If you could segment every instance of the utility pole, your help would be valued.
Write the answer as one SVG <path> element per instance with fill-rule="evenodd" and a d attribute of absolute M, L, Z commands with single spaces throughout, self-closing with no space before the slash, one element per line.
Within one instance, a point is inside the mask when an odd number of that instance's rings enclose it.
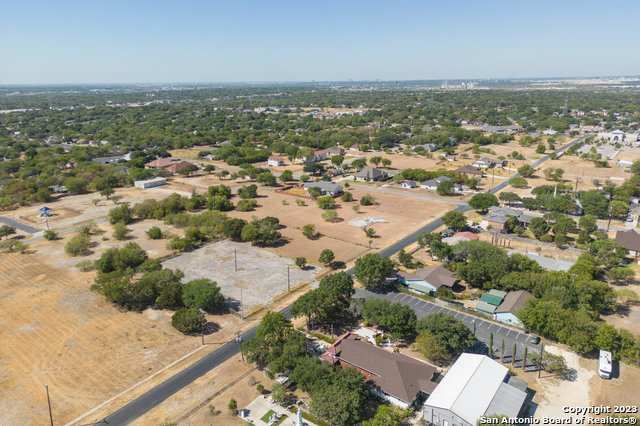
<path fill-rule="evenodd" d="M 244 319 L 243 310 L 243 292 L 241 287 L 240 289 L 240 301 L 241 317 L 242 321 Z"/>
<path fill-rule="evenodd" d="M 244 364 L 244 356 L 242 348 L 242 339 L 240 336 L 240 331 L 236 331 L 237 338 L 236 336 L 235 340 L 240 344 L 240 351 L 242 359 L 241 360 Z"/>
<path fill-rule="evenodd" d="M 205 345 L 204 338 L 204 334 L 205 316 L 205 311 L 201 308 L 199 308 L 199 312 L 201 317 L 201 331 L 202 345 Z"/>
<path fill-rule="evenodd" d="M 234 271 L 237 272 L 237 255 L 235 247 L 234 250 Z"/>
<path fill-rule="evenodd" d="M 543 363 L 543 359 L 544 343 L 541 343 L 540 355 L 540 359 L 538 369 L 538 378 L 542 377 L 541 376 L 541 372 Z"/>
<path fill-rule="evenodd" d="M 45 386 L 47 397 L 49 413 L 50 418 L 50 422 L 51 426 L 55 425 L 54 424 L 53 421 L 51 404 L 50 399 L 48 388 L 48 385 L 45 384 Z"/>
<path fill-rule="evenodd" d="M 287 281 L 288 293 L 290 290 L 290 268 L 288 264 L 287 266 Z"/>
<path fill-rule="evenodd" d="M 610 205 L 609 214 L 608 222 L 607 227 L 607 232 L 609 232 L 610 225 L 612 218 L 612 205 Z"/>

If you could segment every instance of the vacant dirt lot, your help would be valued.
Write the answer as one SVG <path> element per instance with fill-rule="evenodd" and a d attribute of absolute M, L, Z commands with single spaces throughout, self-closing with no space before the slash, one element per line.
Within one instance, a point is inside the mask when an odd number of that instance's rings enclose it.
<path fill-rule="evenodd" d="M 113 396 L 199 346 L 200 338 L 184 336 L 170 326 L 170 311 L 124 312 L 107 303 L 102 296 L 89 290 L 93 274 L 76 272 L 73 268 L 59 266 L 54 256 L 48 255 L 49 249 L 56 243 L 43 242 L 33 245 L 31 254 L 24 255 L 3 253 L 0 257 L 0 273 L 6 279 L 0 280 L 1 307 L 0 312 L 0 339 L 3 343 L 0 347 L 0 424 L 40 424 L 48 415 L 44 385 L 48 383 L 51 394 L 54 417 L 58 423 L 66 422 Z M 217 339 L 231 339 L 231 332 L 239 327 L 240 320 L 234 316 L 228 315 L 209 318 L 222 328 Z"/>
<path fill-rule="evenodd" d="M 229 216 L 238 217 L 249 220 L 254 216 L 261 217 L 274 216 L 279 218 L 281 224 L 287 226 L 280 231 L 288 241 L 274 250 L 289 257 L 304 256 L 311 262 L 316 262 L 322 250 L 328 248 L 334 251 L 337 260 L 346 262 L 369 250 L 369 240 L 372 248 L 377 249 L 392 243 L 454 207 L 448 204 L 409 198 L 398 195 L 379 193 L 373 193 L 378 203 L 373 206 L 360 206 L 360 213 L 355 212 L 352 208 L 358 201 L 346 203 L 337 198 L 337 212 L 341 220 L 336 223 L 328 223 L 321 218 L 322 211 L 313 200 L 305 200 L 307 206 L 296 205 L 296 197 L 277 193 L 271 188 L 259 188 L 258 209 L 252 212 L 229 211 Z M 368 239 L 362 229 L 348 225 L 349 220 L 363 216 L 381 216 L 389 222 L 372 225 L 378 237 Z M 301 229 L 306 224 L 314 224 L 316 229 L 322 236 L 315 240 L 309 240 L 302 235 Z M 347 190 L 353 193 L 355 200 L 369 192 L 353 186 Z M 287 204 L 283 205 L 283 199 Z"/>
<path fill-rule="evenodd" d="M 289 266 L 290 287 L 295 287 L 303 283 L 313 284 L 317 268 L 309 267 L 303 270 L 297 267 L 291 259 L 280 257 L 270 251 L 253 247 L 247 244 L 240 243 L 223 240 L 177 256 L 162 263 L 165 268 L 180 269 L 185 273 L 184 282 L 200 278 L 208 278 L 217 282 L 220 286 L 225 296 L 240 301 L 240 289 L 243 290 L 243 302 L 246 309 L 259 305 L 264 305 L 274 297 L 287 290 L 287 266 Z M 237 258 L 237 272 L 234 268 L 234 250 Z"/>

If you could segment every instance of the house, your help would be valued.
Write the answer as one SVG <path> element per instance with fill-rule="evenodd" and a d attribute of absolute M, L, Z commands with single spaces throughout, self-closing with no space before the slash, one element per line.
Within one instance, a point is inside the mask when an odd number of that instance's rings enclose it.
<path fill-rule="evenodd" d="M 475 426 L 481 417 L 496 415 L 503 415 L 509 418 L 516 418 L 519 414 L 527 395 L 526 391 L 527 383 L 514 378 L 508 374 L 508 368 L 486 356 L 477 354 L 462 353 L 423 405 L 423 416 L 427 423 L 440 426 Z"/>
<path fill-rule="evenodd" d="M 361 144 L 356 143 L 352 145 L 349 148 L 349 150 L 355 151 L 359 151 L 361 146 Z"/>
<path fill-rule="evenodd" d="M 630 168 L 633 164 L 633 162 L 632 161 L 624 160 L 618 160 L 616 164 L 618 167 L 625 168 Z"/>
<path fill-rule="evenodd" d="M 398 282 L 406 286 L 411 290 L 426 294 L 433 293 L 439 288 L 443 286 L 452 290 L 459 280 L 455 277 L 453 273 L 440 265 L 422 267 L 416 270 L 414 274 L 402 271 L 398 271 L 396 274 Z"/>
<path fill-rule="evenodd" d="M 456 156 L 452 154 L 449 154 L 445 152 L 441 152 L 443 153 L 440 153 L 440 156 L 447 160 L 445 161 L 449 161 L 451 162 L 456 161 Z"/>
<path fill-rule="evenodd" d="M 456 232 L 453 236 L 453 237 L 457 237 L 462 236 L 467 238 L 470 240 L 478 240 L 479 238 L 479 236 L 478 235 L 471 232 L 465 231 L 461 231 L 463 232 Z"/>
<path fill-rule="evenodd" d="M 421 182 L 420 187 L 424 189 L 437 190 L 438 185 L 445 180 L 453 182 L 452 178 L 445 176 L 439 176 L 439 177 Z M 454 192 L 462 192 L 463 190 L 462 186 L 458 184 L 454 184 Z"/>
<path fill-rule="evenodd" d="M 158 169 L 162 169 L 171 165 L 174 161 L 174 159 L 170 158 L 159 158 L 157 159 L 152 161 L 145 164 L 145 168 L 153 170 Z"/>
<path fill-rule="evenodd" d="M 366 339 L 354 334 L 347 333 L 342 336 L 323 353 L 320 358 L 335 365 L 355 367 L 364 375 L 368 383 L 372 385 L 374 393 L 395 405 L 404 408 L 410 407 L 425 395 L 429 395 L 436 387 L 435 377 L 436 367 L 420 360 L 401 354 L 388 351 L 367 342 Z"/>
<path fill-rule="evenodd" d="M 163 169 L 170 173 L 174 175 L 179 173 L 182 170 L 191 165 L 191 163 L 185 161 L 181 161 L 179 162 L 174 162 L 171 164 L 165 167 L 163 167 Z"/>
<path fill-rule="evenodd" d="M 516 217 L 518 221 L 519 226 L 526 228 L 534 217 L 527 214 L 521 210 L 496 206 L 489 207 L 489 213 L 482 218 L 481 226 L 485 229 L 489 229 L 489 225 L 492 229 L 501 231 L 505 229 L 505 225 L 511 216 Z"/>
<path fill-rule="evenodd" d="M 483 158 L 478 159 L 471 164 L 473 165 L 471 166 L 482 169 L 491 168 L 495 167 L 496 161 L 492 159 L 487 157 L 483 157 Z"/>
<path fill-rule="evenodd" d="M 269 156 L 267 163 L 268 167 L 273 167 L 284 166 L 285 163 L 284 158 L 275 156 L 271 156 L 270 158 Z"/>
<path fill-rule="evenodd" d="M 426 143 L 428 144 L 417 145 L 413 148 L 421 147 L 424 148 L 425 151 L 430 152 L 435 152 L 438 148 L 439 147 L 435 144 L 431 143 Z"/>
<path fill-rule="evenodd" d="M 370 167 L 366 167 L 361 170 L 354 175 L 355 181 L 376 181 L 385 179 L 388 175 L 386 173 L 376 168 Z"/>
<path fill-rule="evenodd" d="M 469 165 L 465 165 L 455 170 L 455 172 L 462 174 L 464 174 L 470 176 L 475 176 L 481 178 L 486 177 L 486 173 L 483 172 L 480 168 Z"/>
<path fill-rule="evenodd" d="M 632 202 L 629 206 L 629 210 L 628 214 L 629 218 L 633 221 L 637 221 L 640 217 L 640 204 L 636 202 Z"/>
<path fill-rule="evenodd" d="M 617 231 L 615 239 L 616 242 L 623 247 L 629 250 L 631 255 L 634 256 L 635 261 L 639 259 L 640 253 L 640 234 L 633 230 L 629 230 L 627 231 Z"/>
<path fill-rule="evenodd" d="M 327 156 L 333 156 L 340 155 L 344 155 L 344 149 L 340 147 L 336 146 L 328 148 L 325 151 Z"/>
<path fill-rule="evenodd" d="M 321 192 L 326 195 L 337 195 L 343 192 L 342 187 L 338 184 L 334 182 L 322 181 L 315 182 L 311 182 L 303 184 L 303 188 L 308 191 L 310 188 L 314 187 L 320 189 Z"/>
<path fill-rule="evenodd" d="M 412 189 L 417 187 L 417 182 L 415 181 L 408 180 L 402 182 L 401 187 L 407 189 Z"/>
<path fill-rule="evenodd" d="M 146 189 L 159 186 L 164 185 L 168 182 L 167 181 L 166 179 L 162 177 L 158 177 L 150 179 L 134 181 L 134 186 L 142 189 Z"/>
<path fill-rule="evenodd" d="M 491 289 L 490 291 L 482 295 L 475 308 L 478 311 L 492 315 L 494 314 L 496 309 L 502 302 L 506 296 L 506 292 L 494 289 Z"/>
<path fill-rule="evenodd" d="M 308 158 L 305 156 L 301 156 L 301 160 L 306 163 L 311 163 L 316 162 L 323 161 L 327 159 L 327 152 L 324 150 L 313 150 L 313 155 Z"/>
<path fill-rule="evenodd" d="M 519 250 L 512 249 L 508 251 L 508 255 L 510 256 L 515 253 L 520 254 L 527 257 L 532 260 L 536 261 L 541 267 L 547 270 L 554 271 L 568 271 L 575 262 L 567 261 L 560 260 L 549 257 L 543 256 L 535 252 L 523 252 Z"/>
<path fill-rule="evenodd" d="M 530 299 L 535 299 L 535 297 L 529 292 L 525 290 L 521 290 L 508 292 L 499 306 L 494 310 L 494 319 L 509 324 L 521 326 L 522 324 L 516 314 L 524 307 L 526 301 Z"/>

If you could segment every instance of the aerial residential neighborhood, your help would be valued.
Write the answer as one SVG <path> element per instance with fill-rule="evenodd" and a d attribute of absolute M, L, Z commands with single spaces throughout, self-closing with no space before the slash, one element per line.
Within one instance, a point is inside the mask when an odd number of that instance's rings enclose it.
<path fill-rule="evenodd" d="M 0 88 L 0 425 L 474 426 L 489 424 L 635 424 L 640 417 L 640 88 L 637 27 L 628 23 L 640 13 L 640 3 L 623 0 L 608 3 L 438 2 L 207 2 L 171 3 L 63 2 L 13 2 L 2 8 Z"/>

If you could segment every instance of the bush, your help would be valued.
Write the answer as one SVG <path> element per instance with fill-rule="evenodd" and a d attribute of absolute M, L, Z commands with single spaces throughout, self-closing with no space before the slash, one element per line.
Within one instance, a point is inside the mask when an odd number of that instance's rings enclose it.
<path fill-rule="evenodd" d="M 340 197 L 343 202 L 349 202 L 353 201 L 353 195 L 351 192 L 347 191 L 345 191 Z"/>
<path fill-rule="evenodd" d="M 323 212 L 321 216 L 326 221 L 331 223 L 335 223 L 338 219 L 338 213 L 334 210 L 326 210 L 328 211 Z"/>
<path fill-rule="evenodd" d="M 84 260 L 79 262 L 75 265 L 77 269 L 78 269 L 83 272 L 87 272 L 91 271 L 95 269 L 95 263 L 92 261 L 88 260 Z"/>
<path fill-rule="evenodd" d="M 70 239 L 65 246 L 65 252 L 69 255 L 74 257 L 79 256 L 83 256 L 87 254 L 89 249 L 90 239 L 89 235 L 83 233 L 79 233 Z"/>
<path fill-rule="evenodd" d="M 261 394 L 262 394 L 264 390 L 264 386 L 262 384 L 258 384 L 256 387 L 256 390 Z"/>
<path fill-rule="evenodd" d="M 160 228 L 156 226 L 154 226 L 147 231 L 146 230 L 146 235 L 151 239 L 161 239 L 163 238 L 163 234 Z"/>
<path fill-rule="evenodd" d="M 317 238 L 317 235 L 314 224 L 307 224 L 303 226 L 302 230 L 302 234 L 307 238 L 311 240 Z"/>
<path fill-rule="evenodd" d="M 237 218 L 233 218 L 224 222 L 222 228 L 222 232 L 225 237 L 234 240 L 241 240 L 242 229 L 247 223 L 245 220 Z"/>
<path fill-rule="evenodd" d="M 333 262 L 335 258 L 334 252 L 332 250 L 328 249 L 323 249 L 319 257 L 319 262 L 325 265 L 326 266 L 330 266 Z"/>
<path fill-rule="evenodd" d="M 368 194 L 365 194 L 365 195 L 361 197 L 359 201 L 360 205 L 365 206 L 369 206 L 374 204 L 375 203 L 375 199 L 372 195 Z"/>
<path fill-rule="evenodd" d="M 172 317 L 172 326 L 181 332 L 185 334 L 193 334 L 199 332 L 201 329 L 203 320 L 197 308 L 182 308 L 174 313 Z"/>
<path fill-rule="evenodd" d="M 122 240 L 126 240 L 129 233 L 131 232 L 126 226 L 123 222 L 118 222 L 113 225 L 113 234 L 112 234 L 115 239 L 122 241 Z"/>
<path fill-rule="evenodd" d="M 542 235 L 539 240 L 542 242 L 549 243 L 553 242 L 553 236 L 548 234 L 544 234 L 546 235 Z"/>
<path fill-rule="evenodd" d="M 257 185 L 253 184 L 251 185 L 245 186 L 238 189 L 238 196 L 243 199 L 257 198 Z"/>
<path fill-rule="evenodd" d="M 244 212 L 251 211 L 257 206 L 257 201 L 254 199 L 243 199 L 245 200 L 241 200 L 237 203 L 236 210 Z"/>
<path fill-rule="evenodd" d="M 57 237 L 57 233 L 52 230 L 46 230 L 43 235 L 45 239 L 51 241 L 51 240 L 55 240 Z"/>
<path fill-rule="evenodd" d="M 333 197 L 329 195 L 328 195 L 317 198 L 317 203 L 320 208 L 326 210 L 333 209 L 335 206 L 335 201 Z"/>
<path fill-rule="evenodd" d="M 229 415 L 234 416 L 237 414 L 237 403 L 235 399 L 231 398 L 228 404 L 228 411 Z"/>
<path fill-rule="evenodd" d="M 307 203 L 303 200 L 298 198 L 296 200 L 296 204 L 299 206 L 305 206 L 306 204 Z"/>
<path fill-rule="evenodd" d="M 297 265 L 300 269 L 304 269 L 307 263 L 307 259 L 304 257 L 296 257 L 295 261 L 296 267 Z"/>
<path fill-rule="evenodd" d="M 109 212 L 110 223 L 115 224 L 120 222 L 125 224 L 129 224 L 133 218 L 133 211 L 126 202 L 122 206 L 111 209 Z"/>

